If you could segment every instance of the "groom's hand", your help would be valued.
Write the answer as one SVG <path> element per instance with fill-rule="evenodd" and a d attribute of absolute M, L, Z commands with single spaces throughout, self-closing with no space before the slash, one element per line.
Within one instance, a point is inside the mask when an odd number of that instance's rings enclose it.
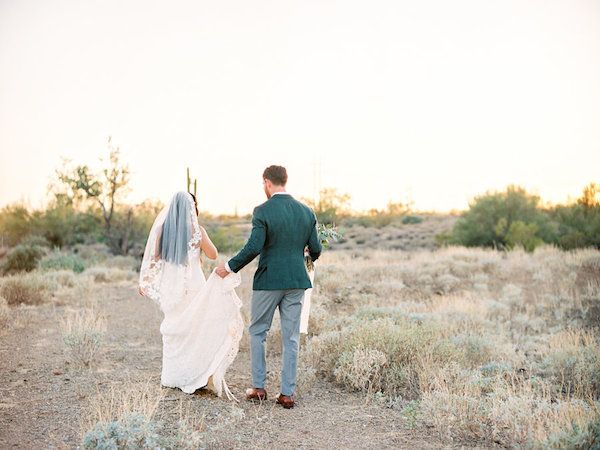
<path fill-rule="evenodd" d="M 216 269 L 216 273 L 222 278 L 224 278 L 229 275 L 229 273 L 225 267 L 224 263 L 222 263 L 218 265 Z"/>

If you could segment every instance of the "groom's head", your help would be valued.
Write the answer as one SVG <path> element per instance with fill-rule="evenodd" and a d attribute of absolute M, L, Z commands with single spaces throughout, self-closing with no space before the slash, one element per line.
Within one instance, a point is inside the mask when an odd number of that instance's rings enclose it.
<path fill-rule="evenodd" d="M 271 165 L 265 169 L 263 173 L 264 189 L 267 198 L 270 198 L 274 192 L 283 191 L 287 182 L 287 172 L 284 166 Z"/>

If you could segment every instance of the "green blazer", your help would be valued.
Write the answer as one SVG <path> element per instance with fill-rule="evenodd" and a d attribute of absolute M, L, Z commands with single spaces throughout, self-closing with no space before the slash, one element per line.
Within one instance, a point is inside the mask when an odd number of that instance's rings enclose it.
<path fill-rule="evenodd" d="M 253 290 L 272 290 L 305 289 L 312 287 L 305 264 L 304 249 L 308 246 L 310 256 L 314 262 L 320 255 L 322 248 L 318 235 L 316 226 L 317 222 L 314 212 L 307 206 L 293 198 L 289 193 L 274 195 L 267 201 L 254 209 L 253 213 L 251 235 L 243 248 L 232 258 L 227 262 L 232 272 L 237 272 L 253 260 L 256 256 L 260 255 L 258 266 L 254 276 Z"/>

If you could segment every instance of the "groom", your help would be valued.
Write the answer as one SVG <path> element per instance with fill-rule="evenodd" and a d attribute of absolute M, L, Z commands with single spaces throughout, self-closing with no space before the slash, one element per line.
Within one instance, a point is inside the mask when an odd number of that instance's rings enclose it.
<path fill-rule="evenodd" d="M 279 306 L 283 349 L 283 366 L 281 372 L 281 392 L 276 401 L 285 408 L 294 407 L 301 310 L 305 289 L 312 287 L 305 265 L 304 250 L 307 245 L 313 262 L 319 257 L 322 250 L 316 227 L 316 217 L 312 210 L 286 192 L 287 173 L 285 167 L 273 165 L 266 168 L 263 174 L 264 190 L 268 200 L 254 209 L 251 234 L 247 242 L 237 255 L 215 269 L 222 279 L 232 272 L 237 272 L 260 254 L 258 266 L 254 276 L 251 309 L 251 322 L 249 328 L 251 340 L 252 376 L 253 388 L 246 390 L 246 399 L 263 401 L 268 397 L 265 390 L 266 370 L 265 343 L 275 310 Z"/>

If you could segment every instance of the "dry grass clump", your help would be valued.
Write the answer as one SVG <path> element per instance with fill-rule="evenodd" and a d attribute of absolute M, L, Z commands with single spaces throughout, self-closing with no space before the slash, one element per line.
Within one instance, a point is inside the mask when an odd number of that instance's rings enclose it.
<path fill-rule="evenodd" d="M 593 250 L 566 252 L 550 247 L 542 247 L 531 253 L 516 251 L 505 253 L 488 250 L 450 247 L 434 251 L 399 252 L 372 250 L 324 253 L 317 266 L 317 287 L 314 299 L 332 316 L 324 322 L 321 333 L 309 340 L 300 374 L 325 376 L 350 390 L 385 398 L 389 407 L 409 408 L 411 420 L 433 425 L 438 432 L 452 440 L 464 440 L 522 447 L 574 446 L 575 441 L 589 442 L 600 416 L 600 252 Z"/>
<path fill-rule="evenodd" d="M 447 331 L 441 325 L 431 321 L 412 320 L 399 312 L 391 317 L 377 317 L 377 311 L 360 312 L 353 323 L 340 331 L 325 333 L 311 340 L 309 349 L 310 359 L 317 364 L 321 373 L 331 376 L 338 382 L 352 390 L 371 392 L 383 391 L 391 396 L 400 396 L 411 399 L 418 398 L 421 392 L 428 388 L 431 373 L 452 362 L 457 362 L 466 367 L 473 367 L 491 360 L 492 354 L 492 346 L 480 338 L 464 335 L 457 337 L 448 335 Z"/>
<path fill-rule="evenodd" d="M 84 274 L 89 276 L 96 282 L 104 283 L 124 281 L 129 280 L 133 280 L 137 276 L 136 273 L 131 270 L 125 270 L 120 268 L 112 267 L 105 267 L 95 266 L 97 267 L 92 267 L 86 270 Z"/>
<path fill-rule="evenodd" d="M 82 447 L 86 449 L 109 448 L 165 448 L 164 442 L 159 433 L 157 424 L 153 420 L 155 414 L 159 404 L 163 397 L 163 393 L 158 385 L 149 381 L 142 383 L 128 383 L 118 386 L 112 385 L 107 392 L 98 392 L 96 396 L 92 398 L 86 412 L 82 417 L 81 426 L 83 436 L 82 441 Z"/>
<path fill-rule="evenodd" d="M 94 308 L 87 308 L 82 310 L 68 311 L 62 323 L 63 340 L 68 350 L 71 361 L 77 365 L 81 365 L 87 367 L 92 363 L 101 346 L 104 333 L 106 326 L 105 319 Z"/>
<path fill-rule="evenodd" d="M 127 381 L 98 392 L 91 398 L 81 421 L 82 441 L 82 448 L 167 448 L 186 449 L 211 448 L 232 448 L 231 443 L 223 441 L 228 433 L 219 432 L 230 430 L 233 424 L 244 417 L 244 411 L 235 405 L 229 405 L 219 408 L 218 414 L 210 414 L 203 408 L 198 408 L 198 404 L 193 397 L 183 397 L 176 401 L 172 397 L 165 399 L 165 395 L 169 390 L 161 388 L 155 379 L 144 381 Z"/>
<path fill-rule="evenodd" d="M 164 392 L 158 384 L 150 380 L 146 380 L 141 382 L 135 382 L 129 381 L 125 383 L 110 385 L 108 389 L 101 392 L 98 390 L 95 396 L 91 397 L 81 421 L 81 428 L 83 432 L 90 430 L 97 422 L 109 422 L 121 419 L 130 413 L 136 413 L 140 414 L 145 418 L 151 420 L 153 419 L 160 402 L 164 396 Z"/>
<path fill-rule="evenodd" d="M 18 274 L 0 279 L 0 296 L 4 297 L 9 305 L 17 305 L 21 304 L 32 305 L 37 305 L 43 303 L 48 300 L 55 288 L 54 284 L 42 274 L 35 272 L 30 273 Z"/>
<path fill-rule="evenodd" d="M 434 375 L 430 388 L 422 394 L 419 404 L 419 412 L 422 420 L 436 428 L 438 432 L 452 439 L 462 440 L 467 439 L 498 444 L 509 447 L 546 447 L 543 443 L 550 439 L 554 434 L 577 427 L 584 427 L 598 418 L 600 413 L 599 405 L 575 399 L 557 398 L 550 394 L 551 386 L 544 380 L 519 376 L 509 371 L 501 371 L 495 374 L 486 374 L 481 371 L 466 370 L 458 365 L 449 365 Z"/>
<path fill-rule="evenodd" d="M 600 336 L 589 330 L 568 329 L 555 334 L 548 339 L 548 346 L 543 363 L 543 367 L 560 393 L 584 399 L 600 400 Z"/>
<path fill-rule="evenodd" d="M 0 326 L 1 328 L 5 328 L 9 323 L 11 315 L 10 307 L 8 306 L 8 302 L 4 297 L 0 296 Z"/>

